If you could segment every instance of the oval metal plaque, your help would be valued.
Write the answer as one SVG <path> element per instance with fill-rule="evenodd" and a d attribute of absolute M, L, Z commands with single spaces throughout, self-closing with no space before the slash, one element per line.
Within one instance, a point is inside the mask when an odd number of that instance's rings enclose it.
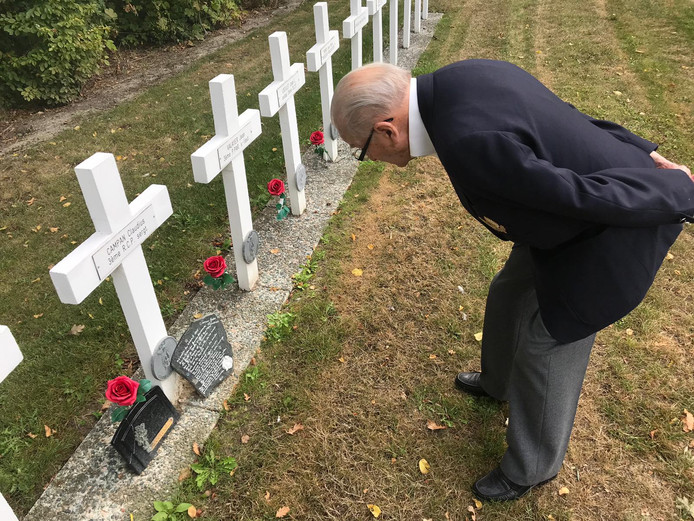
<path fill-rule="evenodd" d="M 337 129 L 331 121 L 330 126 L 330 135 L 332 139 L 333 140 L 337 140 L 339 136 L 338 130 Z"/>
<path fill-rule="evenodd" d="M 296 187 L 299 192 L 304 191 L 307 176 L 306 173 L 306 169 L 304 165 L 300 164 L 296 170 L 295 177 Z"/>
<path fill-rule="evenodd" d="M 248 264 L 252 263 L 256 259 L 259 248 L 259 235 L 255 230 L 251 230 L 248 234 L 244 241 L 242 249 L 242 253 L 244 260 Z"/>
<path fill-rule="evenodd" d="M 177 341 L 174 337 L 168 336 L 159 342 L 152 356 L 152 371 L 155 377 L 160 380 L 164 380 L 172 373 L 173 369 L 171 363 L 174 351 L 177 345 Z"/>

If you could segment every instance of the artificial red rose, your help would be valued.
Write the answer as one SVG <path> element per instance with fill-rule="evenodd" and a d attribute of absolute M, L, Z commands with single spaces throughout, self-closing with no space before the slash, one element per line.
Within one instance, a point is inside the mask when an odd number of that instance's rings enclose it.
<path fill-rule="evenodd" d="M 282 195 L 285 191 L 285 186 L 282 180 L 278 179 L 272 179 L 267 185 L 269 194 L 274 196 L 278 196 Z"/>
<path fill-rule="evenodd" d="M 135 403 L 137 396 L 137 392 L 139 387 L 139 383 L 126 376 L 120 376 L 112 380 L 109 380 L 107 384 L 107 388 L 105 393 L 107 400 L 121 406 L 129 406 Z"/>
<path fill-rule="evenodd" d="M 222 256 L 212 256 L 205 260 L 203 267 L 208 274 L 214 278 L 218 278 L 222 276 L 225 272 L 227 267 L 225 260 Z"/>
<path fill-rule="evenodd" d="M 320 145 L 324 143 L 324 136 L 322 132 L 320 131 L 314 131 L 310 136 L 310 142 L 314 145 Z"/>

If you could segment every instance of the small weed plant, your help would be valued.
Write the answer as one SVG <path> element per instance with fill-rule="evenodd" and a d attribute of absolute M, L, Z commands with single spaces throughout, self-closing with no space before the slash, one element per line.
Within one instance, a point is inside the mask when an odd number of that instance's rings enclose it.
<path fill-rule="evenodd" d="M 291 330 L 292 323 L 295 317 L 295 314 L 288 312 L 284 313 L 279 311 L 268 315 L 268 328 L 266 332 L 266 337 L 271 340 L 276 342 L 279 341 L 288 334 Z"/>
<path fill-rule="evenodd" d="M 175 506 L 171 501 L 154 501 L 154 507 L 157 512 L 151 519 L 151 521 L 180 521 L 190 517 L 188 513 L 190 509 L 195 507 L 189 503 L 181 503 Z"/>
<path fill-rule="evenodd" d="M 195 482 L 199 490 L 204 490 L 208 483 L 213 486 L 217 483 L 222 475 L 227 474 L 231 475 L 237 466 L 236 460 L 232 457 L 221 459 L 216 458 L 213 449 L 206 453 L 201 461 L 191 465 L 191 468 L 196 474 Z"/>

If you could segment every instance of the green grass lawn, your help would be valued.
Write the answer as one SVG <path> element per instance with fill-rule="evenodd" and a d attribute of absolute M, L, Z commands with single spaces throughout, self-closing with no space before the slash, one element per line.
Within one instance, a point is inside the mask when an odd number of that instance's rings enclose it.
<path fill-rule="evenodd" d="M 204 450 L 238 459 L 237 472 L 200 492 L 192 479 L 183 482 L 178 497 L 202 508 L 207 519 L 274 519 L 278 509 L 289 505 L 292 519 L 370 519 L 368 503 L 380 506 L 383 519 L 472 519 L 469 484 L 496 464 L 503 451 L 505 409 L 495 404 L 461 397 L 451 386 L 456 370 L 477 367 L 479 350 L 473 335 L 481 330 L 487 284 L 509 250 L 464 215 L 436 160 L 424 159 L 398 170 L 371 164 L 363 166 L 324 238 L 308 284 L 284 311 L 295 314 L 292 326 L 267 343 L 229 402 L 230 408 Z M 0 489 L 19 514 L 27 511 L 100 414 L 106 380 L 136 368 L 136 356 L 112 285 L 104 284 L 79 307 L 59 304 L 47 270 L 93 232 L 72 168 L 97 150 L 116 154 L 129 199 L 154 182 L 168 185 L 175 214 L 144 246 L 163 312 L 170 323 L 195 292 L 202 261 L 228 233 L 222 183 L 194 185 L 188 156 L 214 133 L 207 84 L 218 73 L 234 73 L 240 110 L 257 106 L 257 93 L 271 81 L 267 35 L 276 30 L 287 30 L 292 61 L 301 61 L 314 40 L 312 6 L 306 2 L 291 14 L 223 49 L 178 76 L 107 113 L 84 119 L 77 127 L 36 148 L 0 158 L 0 273 L 0 323 L 10 326 L 26 358 L 0 388 Z M 557 482 L 512 505 L 484 505 L 476 519 L 687 519 L 678 497 L 694 502 L 692 434 L 681 431 L 682 409 L 693 410 L 691 356 L 694 343 L 693 234 L 686 229 L 644 303 L 635 312 L 599 335 L 565 467 Z M 436 0 L 429 8 L 446 13 L 415 72 L 424 73 L 461 58 L 507 59 L 530 71 L 566 100 L 593 116 L 614 120 L 661 144 L 663 156 L 694 165 L 694 63 L 694 6 L 687 0 L 656 4 L 638 0 L 579 2 L 528 0 Z M 263 134 L 246 152 L 249 189 L 255 209 L 266 203 L 265 182 L 283 175 L 279 123 L 263 118 Z M 317 74 L 309 74 L 296 103 L 303 141 L 321 124 Z M 336 79 L 349 69 L 349 44 L 343 40 L 334 61 Z M 331 28 L 340 28 L 349 3 L 330 2 Z M 424 457 L 432 466 L 431 474 L 420 474 L 417 463 Z M 68 334 L 73 324 L 87 326 L 79 336 Z M 430 432 L 428 419 L 448 428 Z M 569 496 L 557 496 L 559 484 L 569 487 Z M 359 279 L 351 273 L 355 267 L 365 270 Z M 57 431 L 45 438 L 44 424 Z M 364 56 L 370 56 L 368 29 Z M 287 435 L 296 423 L 305 428 Z"/>

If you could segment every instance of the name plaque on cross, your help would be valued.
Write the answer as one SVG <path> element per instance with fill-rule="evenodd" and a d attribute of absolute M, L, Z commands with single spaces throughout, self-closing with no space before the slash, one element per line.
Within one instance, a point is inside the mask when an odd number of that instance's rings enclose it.
<path fill-rule="evenodd" d="M 122 263 L 123 259 L 136 250 L 136 247 L 141 245 L 148 236 L 156 229 L 157 225 L 156 215 L 152 206 L 148 206 L 134 218 L 131 222 L 116 233 L 114 238 L 110 239 L 107 244 L 98 250 L 92 257 L 95 266 L 100 280 L 104 280 L 108 276 Z"/>
<path fill-rule="evenodd" d="M 281 106 L 285 104 L 287 100 L 295 94 L 305 82 L 303 67 L 301 72 L 297 71 L 280 86 L 278 88 L 277 92 L 278 106 Z"/>
<path fill-rule="evenodd" d="M 223 145 L 219 148 L 217 152 L 219 160 L 219 169 L 221 170 L 231 163 L 236 157 L 244 151 L 252 141 L 256 139 L 261 132 L 260 119 L 256 117 L 247 122 L 242 128 Z"/>
<path fill-rule="evenodd" d="M 345 38 L 352 38 L 357 32 L 365 27 L 368 22 L 368 10 L 364 7 L 361 12 L 357 15 L 353 17 L 348 17 L 344 22 L 343 26 L 343 30 Z"/>
<path fill-rule="evenodd" d="M 339 47 L 339 33 L 336 31 L 331 31 L 330 35 L 330 39 L 326 42 L 320 50 L 320 58 L 321 62 L 320 64 L 316 64 L 312 67 L 309 67 L 309 70 L 315 71 L 319 69 L 322 64 L 325 63 L 326 59 L 334 53 Z"/>

